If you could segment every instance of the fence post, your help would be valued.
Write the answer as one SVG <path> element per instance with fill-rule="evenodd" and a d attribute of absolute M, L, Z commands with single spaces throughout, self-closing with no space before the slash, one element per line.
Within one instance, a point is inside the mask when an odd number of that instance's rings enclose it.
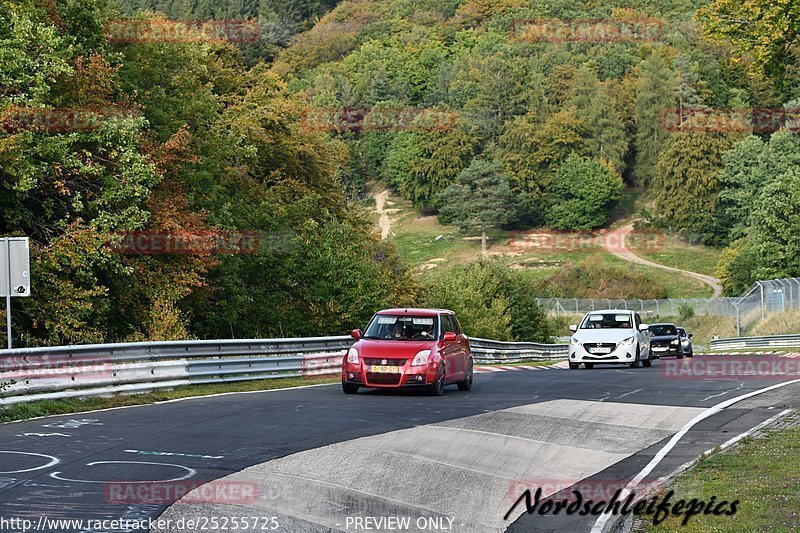
<path fill-rule="evenodd" d="M 660 315 L 659 307 L 659 303 L 658 299 L 654 299 L 656 306 L 656 315 Z"/>
<path fill-rule="evenodd" d="M 578 314 L 580 313 L 579 309 L 578 298 L 575 298 L 575 306 L 576 314 Z"/>
<path fill-rule="evenodd" d="M 764 292 L 763 285 L 759 282 L 758 282 L 760 289 L 760 297 L 761 311 L 761 315 L 762 321 L 765 317 L 765 311 Z"/>
<path fill-rule="evenodd" d="M 736 319 L 737 337 L 741 337 L 740 313 L 740 309 L 739 305 L 735 305 L 736 311 Z"/>

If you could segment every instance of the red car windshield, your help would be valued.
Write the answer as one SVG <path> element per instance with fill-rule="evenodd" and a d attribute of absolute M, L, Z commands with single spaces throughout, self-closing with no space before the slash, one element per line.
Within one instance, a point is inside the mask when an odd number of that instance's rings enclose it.
<path fill-rule="evenodd" d="M 437 329 L 437 318 L 432 316 L 386 315 L 375 315 L 369 324 L 363 336 L 364 339 L 390 340 L 435 340 Z"/>

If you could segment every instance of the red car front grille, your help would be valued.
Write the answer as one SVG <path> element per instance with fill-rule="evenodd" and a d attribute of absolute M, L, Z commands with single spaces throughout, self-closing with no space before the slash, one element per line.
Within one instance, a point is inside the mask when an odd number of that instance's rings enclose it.
<path fill-rule="evenodd" d="M 368 365 L 393 366 L 402 366 L 406 363 L 406 359 L 396 358 L 388 359 L 390 358 L 364 358 L 364 362 Z"/>
<path fill-rule="evenodd" d="M 400 383 L 401 375 L 399 374 L 391 374 L 375 373 L 367 372 L 367 380 L 369 383 L 385 385 L 396 385 Z"/>

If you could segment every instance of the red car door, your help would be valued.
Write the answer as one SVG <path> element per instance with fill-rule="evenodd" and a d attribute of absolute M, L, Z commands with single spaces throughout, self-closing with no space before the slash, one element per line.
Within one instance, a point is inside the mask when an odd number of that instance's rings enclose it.
<path fill-rule="evenodd" d="M 463 368 L 460 363 L 460 344 L 458 340 L 447 342 L 443 339 L 445 333 L 450 332 L 455 334 L 454 321 L 449 313 L 440 315 L 441 333 L 440 341 L 442 345 L 440 353 L 445 363 L 446 380 L 451 381 L 456 380 L 463 372 Z"/>
<path fill-rule="evenodd" d="M 452 318 L 455 330 L 458 336 L 459 348 L 460 348 L 459 355 L 460 367 L 462 371 L 462 376 L 466 377 L 466 373 L 470 354 L 469 343 L 468 337 L 464 333 L 457 318 L 454 314 L 451 318 Z"/>

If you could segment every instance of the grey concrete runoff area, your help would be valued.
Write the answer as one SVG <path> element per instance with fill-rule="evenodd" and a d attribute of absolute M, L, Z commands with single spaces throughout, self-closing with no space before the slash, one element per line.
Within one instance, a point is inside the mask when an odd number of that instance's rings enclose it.
<path fill-rule="evenodd" d="M 59 416 L 0 425 L 0 532 L 3 518 L 125 521 L 127 527 L 63 527 L 52 531 L 134 531 L 130 524 L 151 524 L 150 531 L 213 531 L 211 519 L 231 530 L 234 518 L 259 518 L 247 531 L 324 532 L 331 531 L 591 531 L 596 516 L 528 514 L 524 502 L 509 510 L 526 489 L 542 488 L 542 496 L 565 494 L 575 488 L 605 491 L 606 498 L 638 474 L 679 430 L 683 437 L 654 467 L 643 483 L 667 474 L 702 453 L 800 403 L 800 384 L 791 384 L 739 401 L 701 420 L 684 433 L 685 426 L 719 403 L 778 383 L 774 380 L 680 380 L 659 372 L 660 360 L 651 369 L 619 367 L 571 370 L 493 372 L 477 375 L 470 393 L 449 386 L 442 398 L 411 391 L 363 391 L 356 395 L 343 395 L 338 384 L 253 393 L 230 394 L 127 408 Z M 203 496 L 203 486 L 184 496 L 151 501 L 115 500 L 108 487 L 168 481 L 250 487 L 256 496 L 233 501 Z M 723 497 L 736 497 L 741 488 L 733 486 Z"/>

